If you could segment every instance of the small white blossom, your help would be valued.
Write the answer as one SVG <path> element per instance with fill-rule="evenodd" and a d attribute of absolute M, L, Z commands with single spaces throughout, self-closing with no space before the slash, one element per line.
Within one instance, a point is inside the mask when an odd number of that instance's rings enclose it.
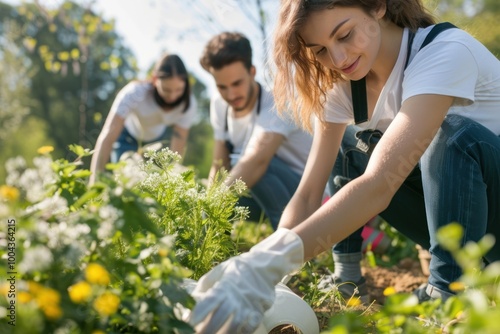
<path fill-rule="evenodd" d="M 42 271 L 46 269 L 51 265 L 53 261 L 53 257 L 50 249 L 42 245 L 38 245 L 34 247 L 25 251 L 24 256 L 19 266 L 20 272 L 27 273 L 37 271 Z"/>
<path fill-rule="evenodd" d="M 5 166 L 6 170 L 8 174 L 12 173 L 16 171 L 21 171 L 25 169 L 26 169 L 26 162 L 24 158 L 20 156 L 12 158 L 11 158 L 6 161 Z"/>
<path fill-rule="evenodd" d="M 26 209 L 27 213 L 30 213 L 38 211 L 46 212 L 51 215 L 63 214 L 68 211 L 67 201 L 63 198 L 56 194 L 56 195 L 44 199 L 40 202 Z"/>
<path fill-rule="evenodd" d="M 8 217 L 10 215 L 10 211 L 9 206 L 8 206 L 4 203 L 0 202 L 0 217 L 3 218 Z"/>
<path fill-rule="evenodd" d="M 112 222 L 108 220 L 107 220 L 100 222 L 100 223 L 99 227 L 97 231 L 97 235 L 99 239 L 105 239 L 111 237 L 113 232 L 113 226 L 114 226 Z"/>

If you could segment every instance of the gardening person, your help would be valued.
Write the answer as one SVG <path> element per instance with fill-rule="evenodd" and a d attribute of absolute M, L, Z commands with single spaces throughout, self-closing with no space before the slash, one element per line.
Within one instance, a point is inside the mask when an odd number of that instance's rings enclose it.
<path fill-rule="evenodd" d="M 218 92 L 211 99 L 210 118 L 214 133 L 215 141 L 213 153 L 213 161 L 209 176 L 210 183 L 221 168 L 231 172 L 226 182 L 230 184 L 240 178 L 250 190 L 251 197 L 241 196 L 238 205 L 249 207 L 250 220 L 258 221 L 262 209 L 275 230 L 283 211 L 298 186 L 312 142 L 312 136 L 298 127 L 290 117 L 280 118 L 275 110 L 273 95 L 255 80 L 256 69 L 252 62 L 252 50 L 249 40 L 241 33 L 223 32 L 210 39 L 205 47 L 200 60 L 202 67 L 213 76 Z"/>
<path fill-rule="evenodd" d="M 435 231 L 451 222 L 459 222 L 464 228 L 462 244 L 478 240 L 488 232 L 500 240 L 500 62 L 478 41 L 462 30 L 453 27 L 436 34 L 434 20 L 425 10 L 420 0 L 282 0 L 275 38 L 274 55 L 276 66 L 274 93 L 278 109 L 290 108 L 299 122 L 310 129 L 310 115 L 315 114 L 320 121 L 315 124 L 312 148 L 300 185 L 284 212 L 277 231 L 246 253 L 224 262 L 202 277 L 193 293 L 198 302 L 190 319 L 201 333 L 215 333 L 222 325 L 228 333 L 251 333 L 273 301 L 274 285 L 306 261 L 356 233 L 367 220 L 379 214 L 400 231 L 431 251 L 430 274 L 426 288 L 418 291 L 418 299 L 438 298 L 445 299 L 452 295 L 449 285 L 460 277 L 461 269 L 449 253 L 439 246 Z M 371 154 L 359 176 L 338 184 L 342 186 L 325 205 L 320 206 L 322 189 L 331 172 L 344 139 L 351 141 L 356 128 L 346 126 L 355 120 L 355 106 L 366 98 L 367 118 L 356 126 L 373 131 L 358 133 L 357 138 L 372 137 L 369 142 L 359 142 L 359 147 Z M 485 255 L 486 264 L 500 259 L 500 242 Z M 342 250 L 346 255 L 359 250 L 358 246 Z M 351 83 L 364 82 L 359 88 L 351 88 Z M 422 47 L 428 36 L 435 38 Z"/>
<path fill-rule="evenodd" d="M 188 73 L 184 64 L 180 57 L 174 54 L 165 54 L 154 66 L 151 79 L 147 81 L 133 81 L 126 85 L 118 94 L 114 101 L 103 128 L 97 140 L 93 157 L 91 163 L 91 183 L 95 181 L 96 173 L 102 171 L 107 161 L 117 162 L 124 152 L 136 151 L 144 145 L 161 141 L 169 141 L 169 148 L 183 157 L 190 128 L 197 119 L 197 103 L 191 92 Z"/>

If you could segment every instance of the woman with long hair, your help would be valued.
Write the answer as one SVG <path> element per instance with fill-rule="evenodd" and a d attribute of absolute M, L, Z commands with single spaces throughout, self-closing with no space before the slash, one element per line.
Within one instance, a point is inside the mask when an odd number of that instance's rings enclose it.
<path fill-rule="evenodd" d="M 196 120 L 197 114 L 197 103 L 191 92 L 188 72 L 183 62 L 179 56 L 174 54 L 165 54 L 154 66 L 151 79 L 147 81 L 132 81 L 120 90 L 114 101 L 103 128 L 97 140 L 91 166 L 92 175 L 90 182 L 94 182 L 97 172 L 104 170 L 104 166 L 108 161 L 117 162 L 124 153 L 130 151 L 135 152 L 144 145 L 155 142 L 169 140 L 169 148 L 183 156 L 190 128 Z"/>
<path fill-rule="evenodd" d="M 417 293 L 420 301 L 432 298 L 446 299 L 453 294 L 448 285 L 460 277 L 462 271 L 451 255 L 436 241 L 436 230 L 452 222 L 457 222 L 463 226 L 462 244 L 478 240 L 488 233 L 500 238 L 500 62 L 477 40 L 462 30 L 448 24 L 436 24 L 419 0 L 282 0 L 276 33 L 274 56 L 277 67 L 275 79 L 275 99 L 280 110 L 291 110 L 297 122 L 312 131 L 311 115 L 316 117 L 313 145 L 299 187 L 282 215 L 278 230 L 248 252 L 229 259 L 201 278 L 193 294 L 198 301 L 190 322 L 202 333 L 213 333 L 222 326 L 229 333 L 250 333 L 260 323 L 264 311 L 272 305 L 275 284 L 306 261 L 335 245 L 334 253 L 344 262 L 359 265 L 359 258 L 353 256 L 361 250 L 360 228 L 371 218 L 379 214 L 400 231 L 431 251 L 429 284 Z M 496 244 L 484 257 L 485 265 L 500 259 L 500 244 Z M 322 190 L 329 179 L 334 194 L 327 203 L 321 205 Z M 355 276 L 353 268 L 349 264 L 339 271 L 340 275 Z"/>

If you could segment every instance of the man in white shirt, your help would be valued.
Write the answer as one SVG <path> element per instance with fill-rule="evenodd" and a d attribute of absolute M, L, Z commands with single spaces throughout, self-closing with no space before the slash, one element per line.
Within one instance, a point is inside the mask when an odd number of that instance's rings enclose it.
<path fill-rule="evenodd" d="M 250 220 L 258 220 L 261 209 L 269 219 L 274 229 L 276 229 L 283 210 L 298 186 L 312 142 L 311 135 L 302 130 L 290 120 L 280 118 L 276 112 L 273 95 L 255 80 L 256 68 L 252 64 L 252 51 L 249 40 L 240 33 L 225 32 L 215 36 L 207 43 L 200 60 L 202 67 L 213 76 L 219 93 L 211 98 L 210 117 L 215 139 L 212 165 L 209 177 L 210 182 L 222 167 L 230 172 L 227 182 L 231 183 L 238 178 L 244 181 L 251 192 L 251 198 L 245 197 L 240 198 L 239 205 L 248 206 L 250 210 Z"/>

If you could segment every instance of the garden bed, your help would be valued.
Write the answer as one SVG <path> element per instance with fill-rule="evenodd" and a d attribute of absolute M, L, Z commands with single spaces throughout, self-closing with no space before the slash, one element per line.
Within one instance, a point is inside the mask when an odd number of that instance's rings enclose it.
<path fill-rule="evenodd" d="M 427 277 L 423 274 L 419 260 L 409 258 L 405 258 L 395 265 L 388 267 L 379 266 L 375 267 L 363 266 L 362 270 L 370 293 L 373 304 L 369 306 L 374 313 L 385 301 L 384 290 L 388 287 L 392 287 L 398 292 L 411 292 L 427 281 Z M 335 313 L 335 310 L 327 309 L 324 307 L 314 308 L 318 318 L 320 330 L 324 330 L 328 329 L 329 314 Z M 283 326 L 273 329 L 269 334 L 299 334 L 301 333 L 290 325 L 288 326 Z M 337 304 L 333 304 L 333 309 L 337 308 L 339 312 L 341 307 Z M 295 289 L 295 293 L 301 296 L 301 292 Z"/>
<path fill-rule="evenodd" d="M 398 264 L 391 267 L 378 267 L 372 268 L 368 267 L 364 267 L 363 270 L 372 299 L 378 304 L 383 304 L 385 300 L 383 292 L 387 287 L 393 287 L 398 292 L 411 292 L 427 281 L 427 277 L 422 272 L 419 261 L 408 258 L 400 261 Z"/>

